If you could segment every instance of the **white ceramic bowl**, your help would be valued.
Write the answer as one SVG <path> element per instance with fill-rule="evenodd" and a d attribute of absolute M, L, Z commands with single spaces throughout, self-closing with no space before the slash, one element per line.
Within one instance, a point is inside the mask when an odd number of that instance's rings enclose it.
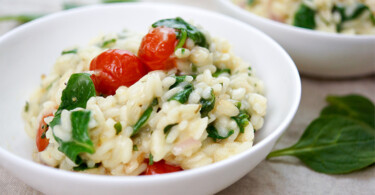
<path fill-rule="evenodd" d="M 294 60 L 297 66 L 299 71 L 303 74 L 320 77 L 334 78 L 353 77 L 367 75 L 375 73 L 375 35 L 343 35 L 310 30 L 292 26 L 287 24 L 276 22 L 272 20 L 258 16 L 232 3 L 231 0 L 218 0 L 222 10 L 226 13 L 244 21 L 258 28 L 269 35 L 284 47 Z"/>
<path fill-rule="evenodd" d="M 241 22 L 219 14 L 189 7 L 163 4 L 135 3 L 134 4 L 102 5 L 79 8 L 50 15 L 23 25 L 0 38 L 0 91 L 1 104 L 0 122 L 1 126 L 0 135 L 0 164 L 26 183 L 42 192 L 49 194 L 212 194 L 225 188 L 246 174 L 265 158 L 272 148 L 275 142 L 291 121 L 299 105 L 301 90 L 300 80 L 297 69 L 288 54 L 273 40 L 261 32 Z M 141 176 L 137 177 L 92 175 L 65 171 L 38 164 L 32 161 L 32 152 L 35 148 L 33 139 L 29 138 L 24 131 L 20 114 L 24 104 L 31 91 L 39 84 L 41 74 L 50 72 L 56 58 L 64 48 L 74 45 L 86 45 L 91 38 L 96 37 L 99 33 L 118 32 L 125 28 L 145 32 L 153 22 L 163 18 L 167 18 L 180 16 L 188 20 L 191 19 L 200 24 L 213 35 L 227 38 L 233 44 L 235 53 L 252 64 L 258 76 L 264 81 L 268 103 L 268 113 L 265 119 L 265 125 L 256 135 L 256 143 L 253 148 L 229 159 L 204 167 L 176 173 L 153 176 Z"/>

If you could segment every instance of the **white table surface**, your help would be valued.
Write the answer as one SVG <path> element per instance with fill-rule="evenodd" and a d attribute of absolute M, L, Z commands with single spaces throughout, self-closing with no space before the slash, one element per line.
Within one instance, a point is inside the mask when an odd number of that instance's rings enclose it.
<path fill-rule="evenodd" d="M 315 172 L 305 166 L 297 159 L 290 157 L 281 157 L 273 160 L 264 160 L 253 170 L 238 181 L 226 189 L 218 193 L 219 195 L 246 194 L 260 194 L 264 195 L 273 194 L 333 194 L 344 195 L 349 194 L 362 195 L 375 194 L 375 167 L 373 166 L 354 173 L 343 175 L 328 175 Z M 325 106 L 325 97 L 329 94 L 341 95 L 355 93 L 363 95 L 375 102 L 375 75 L 354 79 L 336 80 L 326 80 L 306 77 L 302 76 L 302 97 L 299 109 L 292 123 L 276 145 L 276 148 L 283 148 L 291 145 L 297 141 L 308 124 L 319 115 L 320 110 Z M 61 0 L 0 0 L 0 15 L 30 12 L 53 12 L 61 9 Z M 6 170 L 0 167 L 0 194 L 8 195 L 27 194 L 42 194 L 14 177 Z M 168 2 L 177 3 L 195 6 L 213 10 L 217 10 L 214 0 L 153 0 L 159 2 Z M 0 24 L 0 36 L 16 26 L 14 22 L 4 22 Z"/>

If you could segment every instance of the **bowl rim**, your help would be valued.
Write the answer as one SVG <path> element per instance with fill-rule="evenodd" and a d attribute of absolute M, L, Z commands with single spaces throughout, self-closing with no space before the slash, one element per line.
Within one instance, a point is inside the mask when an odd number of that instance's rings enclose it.
<path fill-rule="evenodd" d="M 237 15 L 239 15 L 243 18 L 248 18 L 252 19 L 257 20 L 267 25 L 282 29 L 285 31 L 289 31 L 295 33 L 302 34 L 306 34 L 310 36 L 315 37 L 330 39 L 335 39 L 340 41 L 345 40 L 351 41 L 360 40 L 374 39 L 375 41 L 375 35 L 367 35 L 369 34 L 361 35 L 355 35 L 347 34 L 333 33 L 322 31 L 306 29 L 304 28 L 298 27 L 284 23 L 278 22 L 255 14 L 240 7 L 234 3 L 229 0 L 220 0 L 218 1 L 227 8 L 221 8 L 229 10 Z"/>
<path fill-rule="evenodd" d="M 295 93 L 292 98 L 295 100 L 292 104 L 285 117 L 277 128 L 272 133 L 256 144 L 250 149 L 233 156 L 227 159 L 205 166 L 184 171 L 166 174 L 137 177 L 138 176 L 122 176 L 100 175 L 75 172 L 58 169 L 37 163 L 31 160 L 16 155 L 0 146 L 0 159 L 5 158 L 10 162 L 16 166 L 24 167 L 24 169 L 33 169 L 37 172 L 46 174 L 50 177 L 56 177 L 70 179 L 74 181 L 103 181 L 117 183 L 127 182 L 131 184 L 142 182 L 166 181 L 172 179 L 181 179 L 198 174 L 203 174 L 232 163 L 232 161 L 236 161 L 264 147 L 272 140 L 277 139 L 287 128 L 296 113 L 300 103 L 301 97 L 301 80 L 297 69 L 292 59 L 280 45 L 270 37 L 256 28 L 236 19 L 220 13 L 204 9 L 190 6 L 165 3 L 139 2 L 132 2 L 128 3 L 118 3 L 102 5 L 91 5 L 58 12 L 47 15 L 22 25 L 0 36 L 0 44 L 7 39 L 22 33 L 35 25 L 62 17 L 66 15 L 73 14 L 80 12 L 92 12 L 98 9 L 110 9 L 117 8 L 121 6 L 126 7 L 131 7 L 141 9 L 144 7 L 162 8 L 160 9 L 171 8 L 182 9 L 192 13 L 194 12 L 203 15 L 214 16 L 220 19 L 224 19 L 240 25 L 245 29 L 249 29 L 263 38 L 279 50 L 281 55 L 288 61 L 287 65 L 289 66 L 291 72 L 294 76 Z M 6 163 L 2 162 L 4 169 Z"/>

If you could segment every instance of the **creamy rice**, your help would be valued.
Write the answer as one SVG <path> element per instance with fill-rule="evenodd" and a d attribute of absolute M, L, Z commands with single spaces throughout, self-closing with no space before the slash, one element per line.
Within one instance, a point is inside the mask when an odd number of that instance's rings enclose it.
<path fill-rule="evenodd" d="M 256 0 L 252 1 L 246 0 L 231 0 L 236 4 L 245 9 L 256 14 L 273 20 L 292 25 L 295 25 L 294 18 L 296 14 L 299 10 L 302 4 L 306 6 L 315 12 L 313 18 L 315 22 L 315 30 L 334 33 L 351 34 L 375 34 L 375 23 L 374 19 L 375 11 L 375 0 Z M 367 7 L 358 17 L 349 20 L 345 20 L 337 9 L 338 7 L 345 8 L 345 15 L 351 15 L 360 4 Z"/>
<path fill-rule="evenodd" d="M 180 166 L 185 170 L 208 165 L 222 160 L 251 148 L 254 140 L 254 132 L 262 127 L 266 113 L 267 101 L 263 94 L 263 83 L 256 77 L 254 72 L 248 64 L 233 54 L 231 46 L 224 38 L 212 38 L 205 32 L 206 37 L 210 45 L 208 49 L 195 45 L 189 38 L 184 49 L 177 49 L 174 54 L 177 59 L 177 68 L 166 71 L 154 71 L 150 72 L 130 87 L 122 86 L 116 90 L 116 94 L 105 97 L 99 96 L 92 97 L 88 100 L 86 110 L 91 111 L 89 127 L 89 136 L 94 145 L 95 154 L 81 153 L 80 157 L 92 169 L 82 170 L 89 173 L 115 175 L 138 175 L 145 171 L 147 165 L 145 161 L 152 153 L 153 161 L 165 160 L 168 164 Z M 61 102 L 61 96 L 68 80 L 73 73 L 89 72 L 90 61 L 96 56 L 109 48 L 124 49 L 136 54 L 142 39 L 142 34 L 125 31 L 120 33 L 100 36 L 93 40 L 87 47 L 74 47 L 66 49 L 76 49 L 77 53 L 68 53 L 58 57 L 51 73 L 42 77 L 41 84 L 29 98 L 27 111 L 22 112 L 25 122 L 25 128 L 30 137 L 35 138 L 40 121 L 47 113 L 55 113 Z M 61 124 L 46 132 L 46 136 L 49 140 L 49 146 L 42 152 L 36 151 L 34 157 L 36 161 L 54 167 L 71 171 L 77 165 L 63 153 L 58 150 L 59 144 L 54 138 L 53 133 L 62 139 L 71 140 L 71 122 L 69 118 L 72 111 L 84 109 L 79 108 L 71 111 L 63 110 L 61 116 Z M 193 84 L 194 88 L 186 103 L 182 104 L 177 101 L 167 101 L 170 97 L 184 89 L 182 85 L 169 89 L 176 81 L 175 74 L 186 75 L 184 82 Z M 147 124 L 141 128 L 138 136 L 132 136 L 133 126 L 155 98 L 159 99 L 158 104 L 153 110 Z M 215 104 L 213 109 L 206 117 L 202 117 L 200 111 L 202 107 L 200 100 L 210 98 L 213 93 L 215 97 Z M 245 111 L 251 116 L 242 134 L 236 121 L 231 118 L 239 115 L 240 110 Z M 220 136 L 224 137 L 232 130 L 232 134 L 228 138 L 216 140 L 209 137 L 207 131 L 209 124 L 214 124 Z M 230 69 L 230 73 L 226 72 L 215 77 L 212 75 L 219 69 Z M 117 122 L 121 122 L 122 130 L 118 135 L 114 126 Z M 113 39 L 117 40 L 102 49 L 102 42 Z M 174 124 L 170 129 L 169 133 L 165 134 L 164 129 L 170 124 Z M 50 123 L 53 117 L 46 117 L 45 122 Z"/>

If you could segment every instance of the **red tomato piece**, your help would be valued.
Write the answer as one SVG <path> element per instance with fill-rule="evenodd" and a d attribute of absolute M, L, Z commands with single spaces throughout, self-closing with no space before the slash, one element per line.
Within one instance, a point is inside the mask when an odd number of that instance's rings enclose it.
<path fill-rule="evenodd" d="M 95 86 L 97 93 L 105 95 L 114 95 L 119 86 L 126 86 L 128 87 L 132 85 L 145 75 L 147 72 L 146 66 L 132 53 L 124 50 L 116 49 L 110 49 L 100 54 L 91 61 L 90 68 L 94 73 L 91 77 Z"/>
<path fill-rule="evenodd" d="M 39 152 L 44 151 L 46 147 L 47 147 L 49 143 L 49 139 L 47 139 L 45 135 L 47 131 L 49 128 L 49 126 L 45 123 L 44 119 L 48 117 L 53 116 L 53 114 L 51 113 L 43 116 L 38 129 L 36 136 L 36 145 Z"/>
<path fill-rule="evenodd" d="M 138 52 L 138 56 L 141 60 L 149 69 L 154 70 L 167 70 L 175 67 L 175 58 L 170 56 L 174 55 L 173 54 L 178 41 L 176 37 L 175 29 L 166 27 L 158 27 L 150 30 L 148 34 L 143 38 Z"/>
<path fill-rule="evenodd" d="M 176 172 L 184 170 L 182 168 L 178 166 L 174 166 L 172 165 L 166 164 L 164 160 L 160 160 L 162 161 L 154 162 L 153 165 L 151 165 L 148 164 L 146 170 L 143 174 L 144 175 L 151 175 L 162 174 Z"/>

